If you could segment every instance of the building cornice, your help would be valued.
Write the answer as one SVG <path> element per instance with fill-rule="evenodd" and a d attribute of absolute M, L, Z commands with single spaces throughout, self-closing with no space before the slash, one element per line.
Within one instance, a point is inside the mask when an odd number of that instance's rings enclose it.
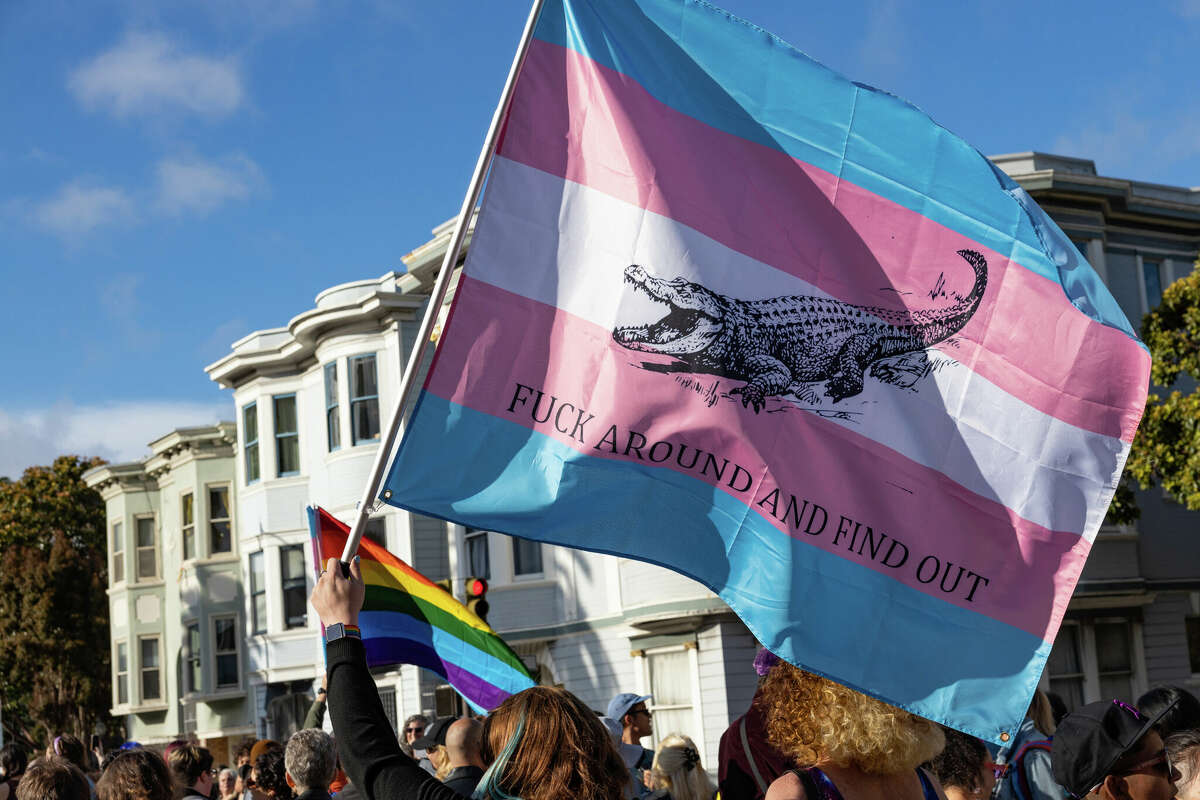
<path fill-rule="evenodd" d="M 400 273 L 390 272 L 377 279 L 347 283 L 327 289 L 316 297 L 315 307 L 294 317 L 286 327 L 255 331 L 233 344 L 231 353 L 205 368 L 210 378 L 224 388 L 235 388 L 260 375 L 296 370 L 312 359 L 321 340 L 334 331 L 378 329 L 382 321 L 414 318 L 425 302 L 425 296 L 397 290 L 401 277 Z"/>

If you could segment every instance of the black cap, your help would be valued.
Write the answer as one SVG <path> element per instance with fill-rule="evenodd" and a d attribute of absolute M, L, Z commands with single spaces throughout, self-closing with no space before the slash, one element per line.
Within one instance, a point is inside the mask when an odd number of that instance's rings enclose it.
<path fill-rule="evenodd" d="M 445 745 L 447 730 L 452 723 L 456 722 L 458 718 L 452 717 L 445 717 L 433 721 L 426 726 L 424 735 L 414 740 L 410 745 L 415 749 L 427 750 L 432 747 Z"/>
<path fill-rule="evenodd" d="M 1082 798 L 1102 782 L 1121 758 L 1135 749 L 1140 741 L 1169 709 L 1165 709 L 1153 717 L 1144 716 L 1132 706 L 1117 700 L 1093 702 L 1068 714 L 1058 726 L 1053 739 L 1051 754 L 1053 778 L 1076 798 Z"/>

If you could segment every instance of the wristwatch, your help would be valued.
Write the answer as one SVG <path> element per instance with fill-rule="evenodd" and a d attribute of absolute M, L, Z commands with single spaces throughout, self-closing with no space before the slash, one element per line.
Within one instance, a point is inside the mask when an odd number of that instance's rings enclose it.
<path fill-rule="evenodd" d="M 361 639 L 361 632 L 358 626 L 354 625 L 348 625 L 341 623 L 334 623 L 326 627 L 325 636 L 325 640 L 327 644 L 343 638 L 352 638 Z"/>

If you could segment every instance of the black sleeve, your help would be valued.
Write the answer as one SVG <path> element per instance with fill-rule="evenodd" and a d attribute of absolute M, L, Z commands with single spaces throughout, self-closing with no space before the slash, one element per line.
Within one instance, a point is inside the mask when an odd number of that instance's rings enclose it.
<path fill-rule="evenodd" d="M 370 800 L 462 800 L 459 796 L 402 753 L 397 738 L 386 717 L 374 682 L 366 665 L 365 651 L 360 640 L 348 636 L 330 643 L 326 650 L 328 680 L 329 712 L 343 767 L 351 782 Z"/>

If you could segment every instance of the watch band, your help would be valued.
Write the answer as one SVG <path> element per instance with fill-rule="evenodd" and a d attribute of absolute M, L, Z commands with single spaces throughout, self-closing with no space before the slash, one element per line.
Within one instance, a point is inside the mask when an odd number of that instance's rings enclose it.
<path fill-rule="evenodd" d="M 334 623 L 326 627 L 325 636 L 326 643 L 330 643 L 339 639 L 346 638 L 352 638 L 361 639 L 361 632 L 359 626 L 340 623 Z"/>

